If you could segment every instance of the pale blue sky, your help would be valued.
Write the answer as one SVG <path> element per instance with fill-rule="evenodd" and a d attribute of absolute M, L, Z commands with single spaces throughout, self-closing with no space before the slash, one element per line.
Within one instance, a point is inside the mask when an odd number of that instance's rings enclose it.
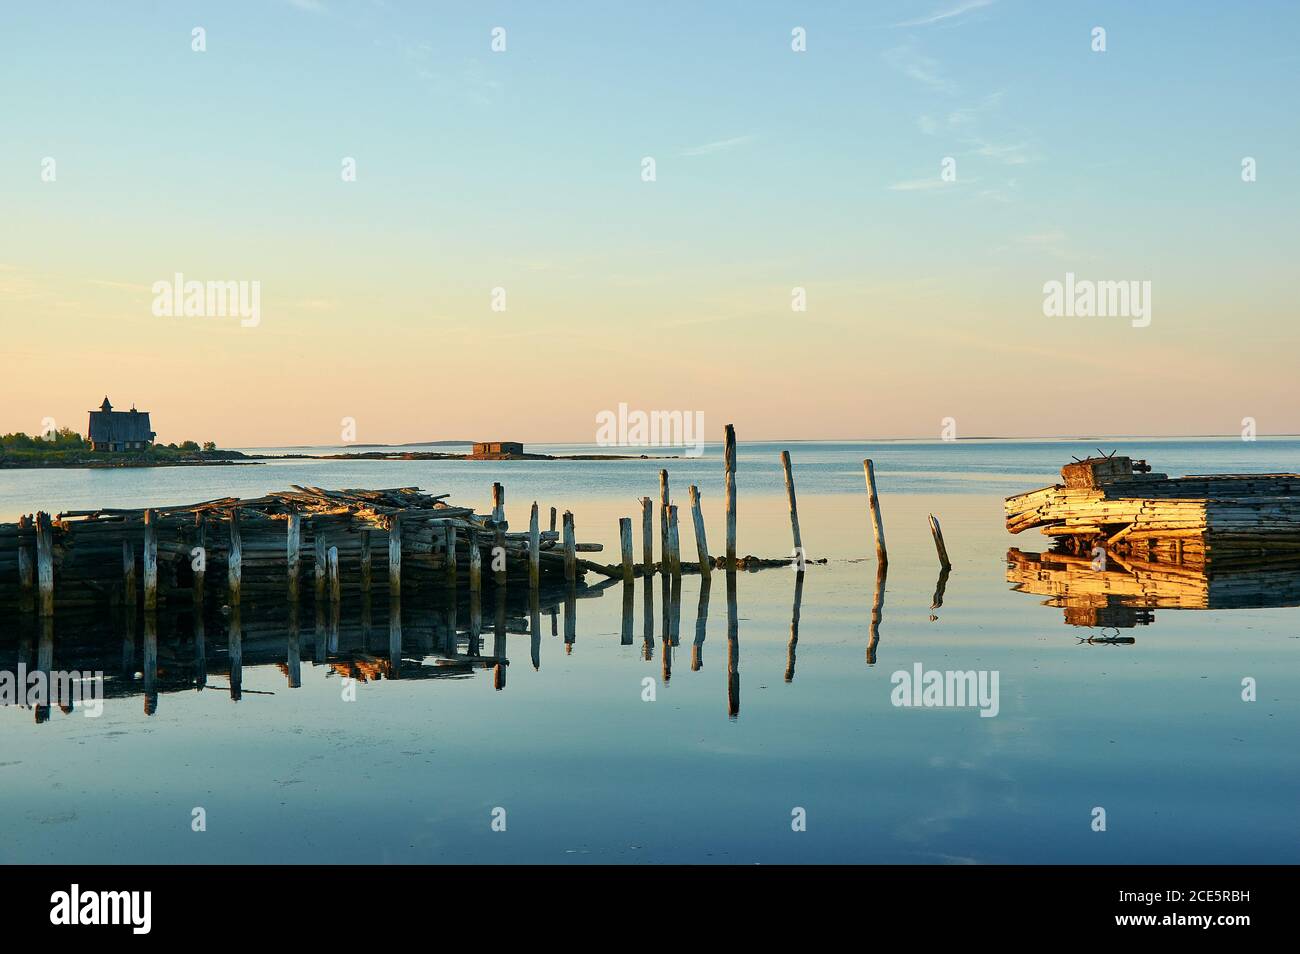
<path fill-rule="evenodd" d="M 48 402 L 59 417 L 108 390 L 177 410 L 230 444 L 333 438 L 339 412 L 368 417 L 367 440 L 434 436 L 404 411 L 397 381 L 455 353 L 495 352 L 516 371 L 535 358 L 591 381 L 588 394 L 525 411 L 516 429 L 527 438 L 588 439 L 594 412 L 618 405 L 704 409 L 714 421 L 754 415 L 752 436 L 929 435 L 959 405 L 976 433 L 1133 432 L 1135 423 L 1100 407 L 1089 416 L 1061 382 L 1107 371 L 1077 353 L 1098 348 L 1176 364 L 1136 428 L 1169 433 L 1225 432 L 1254 407 L 1262 431 L 1300 431 L 1295 395 L 1272 378 L 1296 343 L 1292 301 L 1300 145 L 1295 114 L 1297 5 L 1286 3 L 1061 3 L 961 0 L 906 3 L 427 3 L 264 0 L 256 3 L 6 4 L 0 15 L 0 215 L 0 320 L 26 371 L 0 430 L 18 429 Z M 177 270 L 203 277 L 261 279 L 269 313 L 256 336 L 156 324 L 138 290 Z M 1100 278 L 1152 280 L 1157 308 L 1151 329 L 1051 324 L 1040 313 L 1042 283 L 1069 270 Z M 242 368 L 240 393 L 222 416 L 189 392 L 194 375 L 171 369 L 197 353 Z M 861 367 L 893 391 L 937 370 L 951 390 L 876 414 Z M 314 421 L 298 397 L 323 369 L 355 387 Z M 32 397 L 33 383 L 67 367 L 96 368 L 88 390 Z M 458 409 L 446 427 L 460 435 L 501 419 L 512 405 L 485 397 L 482 410 Z M 842 393 L 766 400 L 776 380 L 844 383 Z M 1008 397 L 1027 385 L 1045 402 L 1035 420 L 1005 410 Z M 486 312 L 487 289 L 502 284 L 513 296 L 508 320 Z M 1211 374 L 1228 396 L 1222 408 L 1187 393 Z M 788 303 L 791 285 L 808 287 L 811 310 L 792 327 Z M 937 185 L 942 157 L 957 159 L 957 183 Z M 1258 159 L 1259 182 L 1240 182 L 1242 156 Z M 357 158 L 358 181 L 340 183 L 340 157 Z M 57 184 L 39 181 L 43 156 L 57 158 Z M 656 157 L 658 182 L 640 182 L 641 157 Z M 492 27 L 507 29 L 507 52 L 489 51 Z M 808 52 L 789 50 L 794 26 L 807 28 Z M 1090 51 L 1090 30 L 1107 28 L 1107 52 Z M 207 29 L 207 53 L 191 51 L 192 27 Z M 644 366 L 651 346 L 668 367 Z"/>

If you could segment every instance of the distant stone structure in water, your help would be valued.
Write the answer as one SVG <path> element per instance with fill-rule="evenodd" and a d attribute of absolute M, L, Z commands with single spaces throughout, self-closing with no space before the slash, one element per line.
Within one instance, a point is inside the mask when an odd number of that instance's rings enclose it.
<path fill-rule="evenodd" d="M 148 448 L 153 442 L 156 435 L 151 429 L 149 412 L 142 412 L 132 407 L 130 411 L 115 411 L 106 395 L 99 411 L 90 410 L 87 440 L 94 452 L 107 452 L 141 450 Z"/>
<path fill-rule="evenodd" d="M 522 455 L 524 451 L 523 444 L 519 442 L 502 441 L 498 442 L 474 442 L 472 456 L 477 457 L 505 457 L 513 455 Z"/>

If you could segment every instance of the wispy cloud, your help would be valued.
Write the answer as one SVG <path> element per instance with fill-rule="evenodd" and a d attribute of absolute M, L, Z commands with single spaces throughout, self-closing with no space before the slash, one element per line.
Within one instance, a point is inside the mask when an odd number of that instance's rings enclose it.
<path fill-rule="evenodd" d="M 996 0 L 964 0 L 953 6 L 938 10 L 926 16 L 911 20 L 905 21 L 895 24 L 896 27 L 911 27 L 926 26 L 952 19 L 963 15 L 974 10 L 991 6 Z"/>
<path fill-rule="evenodd" d="M 937 60 L 919 53 L 910 46 L 906 45 L 889 50 L 885 54 L 886 63 L 910 78 L 936 91 L 948 93 L 955 92 L 955 87 L 944 77 L 941 66 Z"/>
<path fill-rule="evenodd" d="M 907 180 L 894 183 L 888 187 L 890 191 L 925 191 L 950 188 L 956 185 L 956 181 L 944 180 L 936 176 L 931 178 Z M 972 182 L 977 180 L 968 180 Z"/>
<path fill-rule="evenodd" d="M 755 137 L 751 135 L 741 136 L 712 142 L 688 148 L 682 151 L 681 156 L 701 156 L 715 154 L 754 142 Z"/>

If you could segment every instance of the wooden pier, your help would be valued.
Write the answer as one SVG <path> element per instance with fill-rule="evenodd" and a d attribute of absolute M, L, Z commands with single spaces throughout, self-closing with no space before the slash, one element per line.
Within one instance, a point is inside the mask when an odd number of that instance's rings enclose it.
<path fill-rule="evenodd" d="M 1145 461 L 1113 456 L 1091 458 L 1066 465 L 1061 471 L 1064 482 L 1005 499 L 1006 528 L 1014 534 L 1037 526 L 1043 534 L 1059 539 L 1080 555 L 1089 554 L 1096 548 L 1153 562 L 1199 565 L 1247 564 L 1272 556 L 1287 558 L 1300 554 L 1300 474 L 1227 474 L 1173 478 L 1151 472 Z"/>

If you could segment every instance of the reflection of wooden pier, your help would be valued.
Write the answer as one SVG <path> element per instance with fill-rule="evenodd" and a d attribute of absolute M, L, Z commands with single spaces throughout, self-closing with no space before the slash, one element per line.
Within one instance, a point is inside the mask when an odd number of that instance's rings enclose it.
<path fill-rule="evenodd" d="M 1109 554 L 1091 559 L 1066 553 L 1028 553 L 1012 548 L 1007 555 L 1007 580 L 1017 591 L 1048 597 L 1043 604 L 1063 608 L 1067 625 L 1126 627 L 1150 624 L 1155 609 L 1226 609 L 1300 606 L 1300 559 L 1287 564 L 1266 564 L 1253 567 L 1230 567 L 1223 570 L 1165 563 Z"/>
<path fill-rule="evenodd" d="M 1123 457 L 1097 457 L 1066 465 L 1062 470 L 1063 483 L 1011 497 L 1005 500 L 1006 528 L 1014 534 L 1035 527 L 1082 555 L 1098 547 L 1151 562 L 1195 565 L 1249 563 L 1272 557 L 1290 561 L 1300 557 L 1300 474 L 1281 474 L 1192 476 L 1172 479 L 1152 472 L 1145 462 Z"/>

